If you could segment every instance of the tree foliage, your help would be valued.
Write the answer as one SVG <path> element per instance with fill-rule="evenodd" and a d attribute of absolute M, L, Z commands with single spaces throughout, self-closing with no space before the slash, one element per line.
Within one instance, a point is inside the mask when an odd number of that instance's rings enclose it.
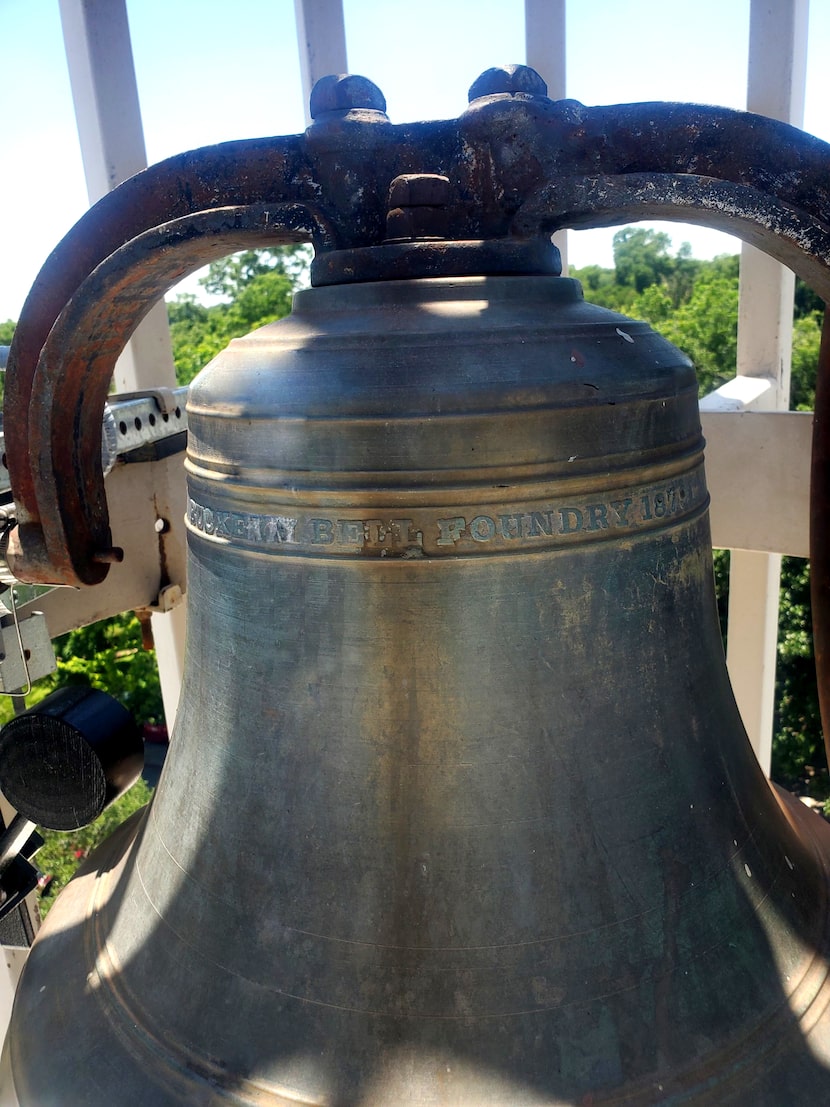
<path fill-rule="evenodd" d="M 132 714 L 139 724 L 163 724 L 164 715 L 155 650 L 144 646 L 142 627 L 134 614 L 127 613 L 70 632 L 56 641 L 57 673 L 53 679 L 56 685 L 85 684 L 107 692 L 119 700 Z"/>
<path fill-rule="evenodd" d="M 669 252 L 671 241 L 668 234 L 639 226 L 625 228 L 617 232 L 613 237 L 614 282 L 618 287 L 633 289 L 636 294 L 641 294 L 650 286 L 659 283 L 668 284 L 668 278 L 673 274 L 676 262 Z"/>
<path fill-rule="evenodd" d="M 808 312 L 795 318 L 793 328 L 791 381 L 791 406 L 794 410 L 805 411 L 813 411 L 815 401 L 816 368 L 818 359 L 823 312 L 810 310 Z"/>
<path fill-rule="evenodd" d="M 809 561 L 785 556 L 782 560 L 780 602 L 775 727 L 772 763 L 774 779 L 791 786 L 825 794 L 827 785 L 826 766 L 818 701 L 811 623 Z"/>
<path fill-rule="evenodd" d="M 240 337 L 289 313 L 294 291 L 307 281 L 308 253 L 305 247 L 284 247 L 240 253 L 210 264 L 207 275 L 199 281 L 209 295 L 221 299 L 207 307 L 191 294 L 181 295 L 167 305 L 178 383 L 186 384 L 235 337 Z"/>
<path fill-rule="evenodd" d="M 16 325 L 12 320 L 8 320 L 0 324 L 0 346 L 7 346 L 11 344 Z M 0 403 L 1 405 L 4 397 L 4 374 L 0 372 Z"/>
<path fill-rule="evenodd" d="M 36 857 L 36 863 L 43 876 L 43 887 L 39 899 L 40 913 L 46 915 L 57 894 L 73 876 L 77 868 L 97 846 L 105 840 L 123 821 L 148 803 L 152 795 L 152 790 L 142 778 L 133 787 L 108 808 L 92 823 L 75 831 L 61 832 L 39 829 L 44 842 Z"/>
<path fill-rule="evenodd" d="M 738 280 L 734 278 L 702 273 L 693 286 L 687 299 L 663 322 L 655 324 L 660 331 L 691 358 L 697 369 L 700 394 L 704 395 L 721 385 L 734 374 L 737 355 Z"/>
<path fill-rule="evenodd" d="M 37 681 L 26 698 L 26 707 L 34 706 L 59 687 L 81 684 L 107 692 L 122 702 L 131 712 L 139 725 L 164 723 L 164 714 L 155 651 L 144 647 L 141 624 L 133 612 L 129 612 L 70 632 L 54 640 L 56 671 Z M 13 715 L 12 701 L 7 697 L 0 697 L 0 724 L 7 722 Z"/>

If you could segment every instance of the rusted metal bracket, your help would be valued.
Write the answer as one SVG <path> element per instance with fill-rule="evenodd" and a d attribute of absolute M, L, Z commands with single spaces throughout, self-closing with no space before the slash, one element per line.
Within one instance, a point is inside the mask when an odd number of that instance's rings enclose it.
<path fill-rule="evenodd" d="M 524 66 L 486 71 L 471 88 L 471 104 L 458 120 L 391 125 L 380 90 L 363 78 L 326 78 L 312 97 L 313 124 L 304 135 L 230 143 L 179 155 L 140 173 L 105 197 L 81 219 L 46 262 L 23 309 L 10 353 L 5 402 L 7 458 L 20 521 L 13 549 L 18 571 L 29 580 L 91 585 L 103 579 L 113 555 L 100 464 L 100 420 L 114 360 L 151 303 L 181 278 L 210 260 L 247 247 L 311 241 L 319 256 L 334 250 L 359 250 L 384 243 L 390 181 L 404 174 L 441 174 L 449 180 L 448 235 L 452 240 L 531 240 L 562 227 L 588 227 L 656 217 L 700 223 L 730 231 L 789 265 L 825 299 L 830 299 L 830 146 L 785 124 L 737 111 L 683 104 L 642 104 L 587 108 L 573 101 L 550 101 L 540 77 Z"/>

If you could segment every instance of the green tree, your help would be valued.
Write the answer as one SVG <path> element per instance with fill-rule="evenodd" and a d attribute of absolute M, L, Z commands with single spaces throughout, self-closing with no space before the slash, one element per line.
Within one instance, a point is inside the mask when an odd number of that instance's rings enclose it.
<path fill-rule="evenodd" d="M 199 281 L 209 294 L 220 297 L 229 302 L 235 301 L 241 293 L 260 277 L 277 273 L 287 278 L 292 289 L 307 286 L 310 257 L 308 246 L 295 246 L 243 251 L 210 264 L 207 275 Z"/>
<path fill-rule="evenodd" d="M 6 346 L 10 345 L 16 325 L 12 320 L 8 320 L 0 325 L 0 346 Z M 4 374 L 0 372 L 0 405 L 2 405 L 4 394 Z"/>
<path fill-rule="evenodd" d="M 666 281 L 675 268 L 675 263 L 669 253 L 671 242 L 669 234 L 638 226 L 624 228 L 614 234 L 613 241 L 613 251 L 615 271 L 615 283 L 633 289 L 638 295 L 651 285 Z"/>
<path fill-rule="evenodd" d="M 146 805 L 152 796 L 152 790 L 142 778 L 133 787 L 108 808 L 92 823 L 73 832 L 59 832 L 39 829 L 45 843 L 36 856 L 36 864 L 46 878 L 50 878 L 39 897 L 40 914 L 46 915 L 58 892 L 65 886 L 88 855 L 128 817 Z"/>
<path fill-rule="evenodd" d="M 133 715 L 139 724 L 161 724 L 165 720 L 155 650 L 144 646 L 144 636 L 141 624 L 133 613 L 126 613 L 70 632 L 56 641 L 57 674 L 52 678 L 56 686 L 81 683 L 100 689 L 117 698 Z"/>
<path fill-rule="evenodd" d="M 669 323 L 676 309 L 666 285 L 654 283 L 648 286 L 631 304 L 631 314 L 638 319 L 642 319 L 658 330 Z"/>
<path fill-rule="evenodd" d="M 128 612 L 67 633 L 55 640 L 56 671 L 36 682 L 26 699 L 26 706 L 34 706 L 56 689 L 67 685 L 84 684 L 100 689 L 120 700 L 131 712 L 139 725 L 164 723 L 164 714 L 155 651 L 144 647 L 142 627 L 134 613 Z M 5 696 L 0 698 L 0 726 L 11 718 L 14 710 L 12 701 Z"/>
<path fill-rule="evenodd" d="M 794 305 L 796 318 L 806 315 L 815 314 L 822 315 L 824 310 L 824 303 L 818 295 L 808 287 L 802 279 L 797 277 L 795 283 Z"/>
<path fill-rule="evenodd" d="M 272 249 L 244 252 L 210 264 L 207 275 L 199 281 L 209 295 L 223 299 L 209 306 L 201 303 L 192 295 L 181 295 L 167 305 L 174 359 L 179 383 L 186 384 L 235 337 L 240 337 L 289 313 L 294 291 L 307 280 L 309 254 L 306 247 L 282 247 Z"/>
<path fill-rule="evenodd" d="M 667 317 L 664 308 L 675 309 L 688 300 L 701 273 L 708 272 L 721 276 L 719 263 L 701 261 L 692 257 L 689 243 L 682 243 L 675 255 L 670 254 L 671 240 L 667 234 L 642 227 L 627 227 L 616 233 L 613 240 L 615 268 L 608 269 L 593 265 L 571 270 L 571 275 L 580 280 L 588 300 L 602 306 L 651 321 L 653 312 L 659 305 L 661 318 Z M 737 265 L 732 275 L 737 276 Z"/>
<path fill-rule="evenodd" d="M 167 305 L 172 347 L 178 384 L 188 384 L 204 366 L 226 346 L 229 340 L 224 323 L 224 315 L 199 303 L 193 295 L 181 295 Z"/>
<path fill-rule="evenodd" d="M 697 370 L 700 394 L 705 395 L 735 375 L 737 343 L 738 279 L 716 275 L 702 271 L 687 300 L 679 306 L 673 314 L 658 324 L 658 329 L 691 358 Z"/>
<path fill-rule="evenodd" d="M 827 795 L 828 783 L 826 761 L 818 700 L 811 623 L 810 590 L 810 565 L 806 559 L 784 557 L 782 563 L 779 620 L 778 653 L 774 743 L 772 757 L 772 776 L 786 786 L 810 793 L 817 792 L 823 797 Z"/>
<path fill-rule="evenodd" d="M 793 328 L 791 379 L 791 406 L 794 410 L 805 411 L 812 411 L 815 403 L 816 372 L 822 328 L 822 314 L 817 311 L 795 318 Z"/>

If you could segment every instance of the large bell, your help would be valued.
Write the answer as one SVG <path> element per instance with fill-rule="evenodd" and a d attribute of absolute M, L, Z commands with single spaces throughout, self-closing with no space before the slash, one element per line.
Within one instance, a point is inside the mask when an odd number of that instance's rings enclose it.
<path fill-rule="evenodd" d="M 774 794 L 761 774 L 743 731 L 726 674 L 715 607 L 695 375 L 688 360 L 645 325 L 584 303 L 576 281 L 538 273 L 347 282 L 299 293 L 293 316 L 235 342 L 200 375 L 190 394 L 188 652 L 182 700 L 168 762 L 147 815 L 123 827 L 66 890 L 42 930 L 20 986 L 6 1057 L 21 1107 L 200 1104 L 462 1107 L 606 1104 L 786 1105 L 830 1100 L 827 859 L 830 831 L 816 816 Z"/>

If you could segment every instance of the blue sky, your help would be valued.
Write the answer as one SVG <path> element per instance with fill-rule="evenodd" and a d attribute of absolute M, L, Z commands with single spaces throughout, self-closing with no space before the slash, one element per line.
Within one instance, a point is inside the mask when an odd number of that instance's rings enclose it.
<path fill-rule="evenodd" d="M 293 0 L 127 0 L 148 157 L 151 163 L 179 151 L 228 139 L 297 132 L 304 126 Z M 86 207 L 87 201 L 63 47 L 57 0 L 0 0 L 0 42 L 3 48 L 0 94 L 0 138 L 3 154 L 0 175 L 0 320 L 15 317 L 43 259 Z M 750 0 L 568 0 L 568 95 L 589 104 L 655 100 L 680 100 L 744 107 Z M 524 60 L 524 4 L 517 0 L 344 0 L 350 70 L 371 77 L 384 91 L 392 121 L 456 116 L 465 108 L 467 88 L 482 70 L 498 63 Z M 805 128 L 830 142 L 830 66 L 830 3 L 812 0 Z M 590 231 L 571 236 L 571 264 L 610 263 L 610 231 Z M 688 238 L 698 257 L 737 248 L 724 236 L 674 225 L 667 227 L 676 245 Z"/>

